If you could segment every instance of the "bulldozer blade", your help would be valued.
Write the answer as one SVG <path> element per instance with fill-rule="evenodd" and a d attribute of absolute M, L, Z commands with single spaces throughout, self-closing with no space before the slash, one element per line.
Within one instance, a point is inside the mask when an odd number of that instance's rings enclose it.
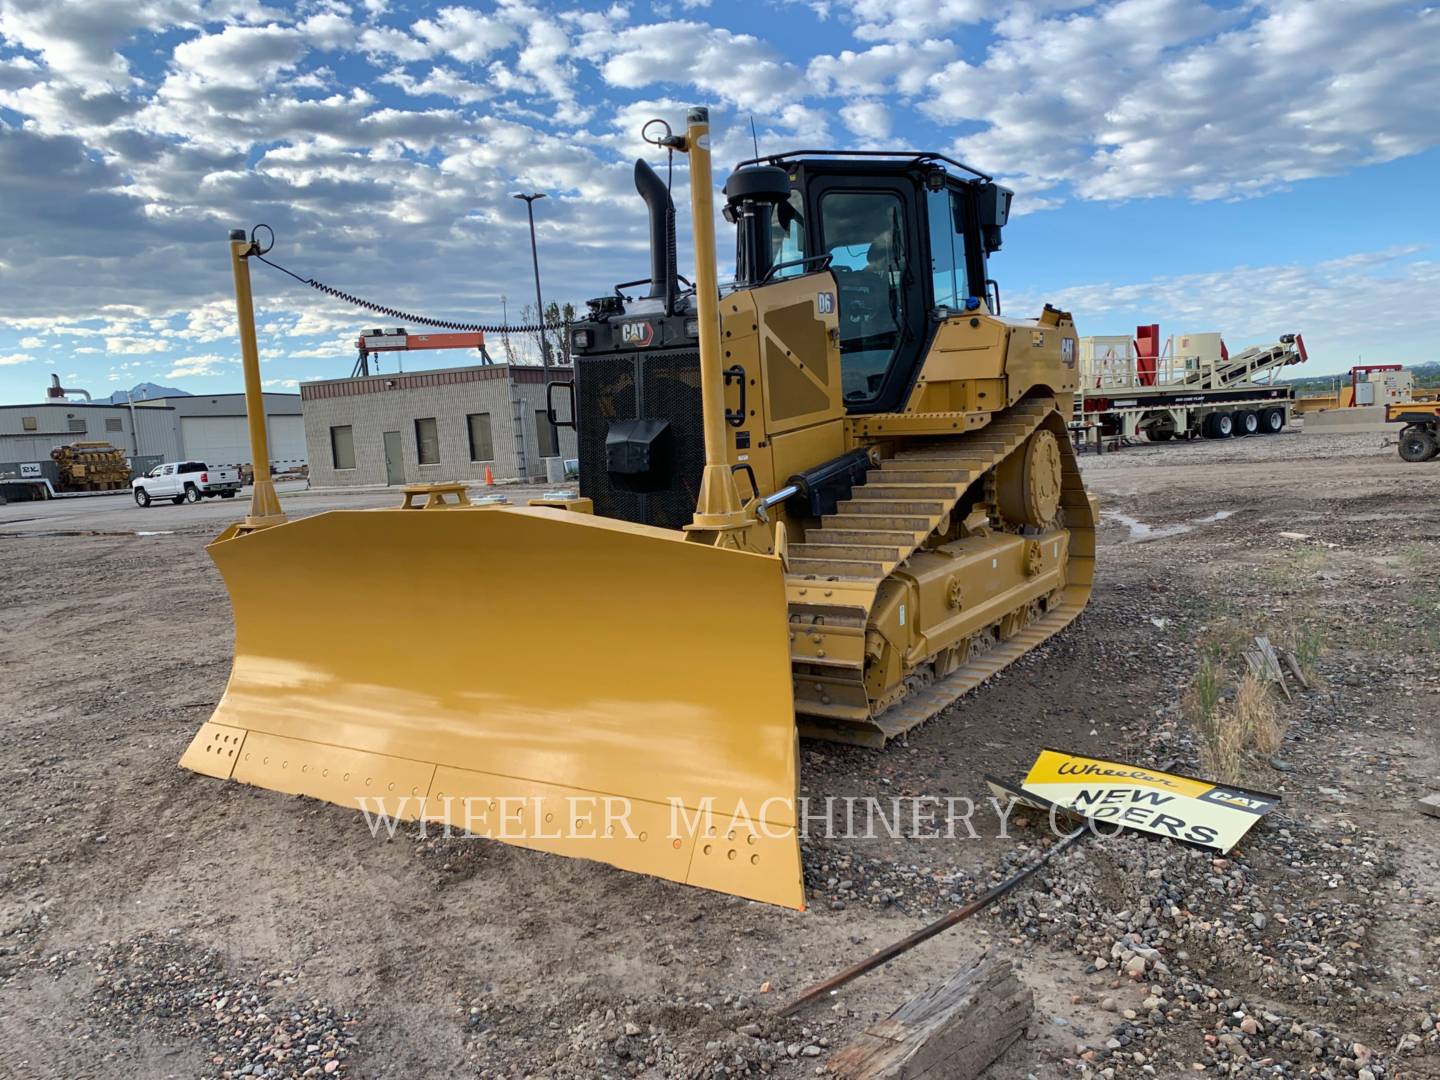
<path fill-rule="evenodd" d="M 682 533 L 549 508 L 334 511 L 251 532 L 228 531 L 207 548 L 227 584 L 235 617 L 235 660 L 226 693 L 179 763 L 197 772 L 397 818 L 437 823 L 469 833 L 794 908 L 804 907 L 796 814 L 797 760 L 783 570 L 778 558 L 688 542 Z"/>

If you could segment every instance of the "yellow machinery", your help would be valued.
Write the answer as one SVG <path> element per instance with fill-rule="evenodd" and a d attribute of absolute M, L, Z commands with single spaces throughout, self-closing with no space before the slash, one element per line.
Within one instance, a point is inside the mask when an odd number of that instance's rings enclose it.
<path fill-rule="evenodd" d="M 253 512 L 209 546 L 235 606 L 236 657 L 227 692 L 180 762 L 201 773 L 462 828 L 476 834 L 796 908 L 804 902 L 797 824 L 797 732 L 876 747 L 921 722 L 1071 621 L 1089 598 L 1095 522 L 1065 431 L 1076 383 L 1076 334 L 1070 315 L 1047 306 L 1037 319 L 1002 318 L 986 259 L 999 247 L 1011 195 L 989 177 L 937 155 L 805 153 L 743 163 L 726 181 L 726 217 L 737 224 L 737 282 L 717 288 L 707 110 L 692 109 L 684 135 L 663 134 L 656 145 L 688 155 L 697 270 L 693 289 L 675 273 L 673 206 L 657 175 L 637 161 L 637 185 L 650 208 L 652 255 L 648 295 L 600 297 L 570 330 L 574 381 L 552 384 L 553 420 L 578 430 L 581 495 L 512 508 L 408 491 L 403 509 L 331 512 L 287 522 L 269 480 L 247 267 L 255 248 L 240 232 L 231 238 L 257 479 Z"/>
<path fill-rule="evenodd" d="M 105 441 L 82 441 L 58 447 L 50 452 L 51 459 L 57 464 L 59 472 L 59 488 L 63 491 L 90 491 L 118 489 L 129 486 L 131 475 L 129 462 L 124 452 Z"/>

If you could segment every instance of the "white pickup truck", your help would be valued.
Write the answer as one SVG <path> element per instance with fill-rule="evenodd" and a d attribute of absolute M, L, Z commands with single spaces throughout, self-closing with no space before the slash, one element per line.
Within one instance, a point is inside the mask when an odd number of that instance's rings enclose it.
<path fill-rule="evenodd" d="M 198 460 L 159 464 L 145 475 L 132 480 L 134 499 L 139 506 L 146 507 L 156 500 L 167 499 L 178 505 L 183 502 L 199 503 L 203 498 L 232 498 L 242 489 L 238 470 L 234 468 L 213 468 Z"/>

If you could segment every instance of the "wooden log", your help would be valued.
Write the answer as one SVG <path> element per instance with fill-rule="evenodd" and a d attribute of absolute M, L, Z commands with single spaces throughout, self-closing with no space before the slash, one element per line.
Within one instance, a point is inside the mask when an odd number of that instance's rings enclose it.
<path fill-rule="evenodd" d="M 1010 962 L 998 959 L 983 959 L 976 967 L 961 971 L 900 1006 L 891 1016 L 872 1025 L 829 1059 L 828 1068 L 835 1076 L 850 1080 L 973 1080 L 1022 1034 L 1033 1013 L 1033 993 L 1021 984 Z"/>

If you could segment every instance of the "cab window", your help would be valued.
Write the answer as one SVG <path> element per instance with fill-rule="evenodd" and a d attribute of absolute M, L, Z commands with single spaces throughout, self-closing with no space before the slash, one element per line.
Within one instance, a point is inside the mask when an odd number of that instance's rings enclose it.
<path fill-rule="evenodd" d="M 802 265 L 799 261 L 805 258 L 803 197 L 800 191 L 792 189 L 789 199 L 790 213 L 787 218 L 788 228 L 782 230 L 778 220 L 773 220 L 770 232 L 772 247 L 771 266 L 787 263 L 797 263 L 774 272 L 773 278 L 793 277 L 814 270 L 813 266 Z"/>
<path fill-rule="evenodd" d="M 828 253 L 839 290 L 840 342 L 843 390 L 846 403 L 862 403 L 877 397 L 900 345 L 905 322 L 904 297 L 908 265 L 904 228 L 905 207 L 898 193 L 838 190 L 826 193 L 820 200 L 819 211 L 823 253 Z"/>
<path fill-rule="evenodd" d="M 931 267 L 933 287 L 933 304 L 958 311 L 962 309 L 963 301 L 971 294 L 967 285 L 965 250 L 965 239 L 963 231 L 963 205 L 959 193 L 948 189 L 927 192 Z"/>

